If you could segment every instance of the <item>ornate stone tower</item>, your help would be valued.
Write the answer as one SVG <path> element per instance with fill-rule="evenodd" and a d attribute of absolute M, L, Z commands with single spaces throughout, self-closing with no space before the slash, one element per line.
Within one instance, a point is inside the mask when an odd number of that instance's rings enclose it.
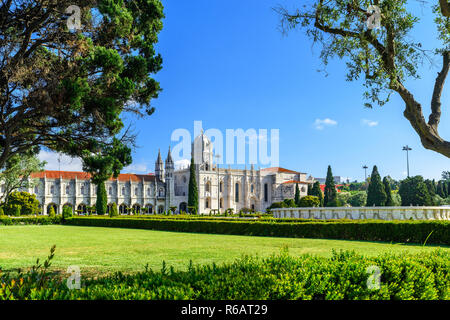
<path fill-rule="evenodd" d="M 158 181 L 159 180 L 164 181 L 165 178 L 164 173 L 164 166 L 163 162 L 161 158 L 160 150 L 159 149 L 157 161 L 155 163 L 155 175 Z"/>
<path fill-rule="evenodd" d="M 175 196 L 174 185 L 174 163 L 171 154 L 170 146 L 169 149 L 167 157 L 165 161 L 165 183 L 166 187 L 165 202 L 166 210 L 169 210 L 171 205 L 173 204 L 174 194 Z"/>
<path fill-rule="evenodd" d="M 200 168 L 200 170 L 212 171 L 213 155 L 213 145 L 209 139 L 202 130 L 201 134 L 197 136 L 192 144 L 192 155 L 194 159 L 195 164 L 197 172 Z"/>

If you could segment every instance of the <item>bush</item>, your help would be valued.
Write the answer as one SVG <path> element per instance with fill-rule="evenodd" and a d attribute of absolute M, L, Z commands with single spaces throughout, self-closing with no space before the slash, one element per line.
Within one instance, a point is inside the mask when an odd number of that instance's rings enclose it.
<path fill-rule="evenodd" d="M 12 216 L 16 216 L 16 217 L 21 215 L 21 205 L 9 203 L 5 205 L 4 208 L 6 215 Z"/>
<path fill-rule="evenodd" d="M 318 197 L 316 196 L 304 196 L 306 197 L 302 197 L 299 202 L 299 207 L 319 207 L 320 205 L 320 201 Z"/>
<path fill-rule="evenodd" d="M 450 300 L 449 290 L 450 280 L 449 253 L 442 250 L 414 255 L 408 254 L 395 255 L 391 254 L 383 254 L 376 257 L 367 257 L 348 251 L 334 252 L 330 258 L 319 257 L 311 255 L 291 256 L 285 251 L 267 258 L 244 257 L 233 262 L 220 265 L 189 265 L 187 271 L 176 271 L 172 268 L 167 268 L 165 263 L 159 272 L 150 269 L 134 274 L 124 274 L 120 272 L 96 279 L 86 279 L 79 290 L 69 290 L 65 282 L 50 276 L 47 267 L 53 258 L 54 247 L 43 266 L 36 265 L 28 272 L 14 276 L 8 273 L 0 274 L 0 283 L 4 284 L 0 289 L 0 299 L 13 300 L 29 299 L 40 300 L 102 300 L 106 299 L 141 300 L 248 300 L 430 300 Z M 377 267 L 381 273 L 379 288 L 371 289 L 368 285 L 371 275 L 368 271 L 368 267 Z"/>
<path fill-rule="evenodd" d="M 294 199 L 284 199 L 283 202 L 285 205 L 285 207 L 289 208 L 293 208 L 297 207 Z"/>
<path fill-rule="evenodd" d="M 393 242 L 412 243 L 423 243 L 429 235 L 428 243 L 450 245 L 450 221 L 390 221 L 368 220 L 336 220 L 332 222 L 312 221 L 301 222 L 301 219 L 292 219 L 285 222 L 275 222 L 279 220 L 253 220 L 249 221 L 211 218 L 203 219 L 133 218 L 116 218 L 112 219 L 99 217 L 76 217 L 69 219 L 66 223 L 71 225 L 130 228 L 183 232 L 243 235 L 301 238 L 309 238 L 332 239 Z"/>
<path fill-rule="evenodd" d="M 109 214 L 110 217 L 114 217 L 119 216 L 117 205 L 116 203 L 113 203 L 110 209 Z"/>
<path fill-rule="evenodd" d="M 64 206 L 63 209 L 62 215 L 63 219 L 67 219 L 73 216 L 72 208 L 69 206 Z"/>
<path fill-rule="evenodd" d="M 51 206 L 49 210 L 48 216 L 53 218 L 54 216 L 55 218 L 56 214 L 53 206 Z"/>
<path fill-rule="evenodd" d="M 362 207 L 366 205 L 367 197 L 367 193 L 364 191 L 357 191 L 350 195 L 349 199 L 348 200 L 348 204 L 349 204 L 353 207 Z"/>
<path fill-rule="evenodd" d="M 58 217 L 51 218 L 47 216 L 40 216 L 36 217 L 32 216 L 25 216 L 13 219 L 7 216 L 0 216 L 0 225 L 17 225 L 21 224 L 30 225 L 41 225 L 56 224 L 60 224 L 62 220 L 62 216 L 56 216 Z"/>
<path fill-rule="evenodd" d="M 36 195 L 25 192 L 13 192 L 8 196 L 7 203 L 9 205 L 16 206 L 20 206 L 20 210 L 19 215 L 33 215 L 38 213 L 39 209 L 39 202 L 36 198 Z M 9 215 L 15 215 L 17 210 L 15 206 L 13 210 L 14 213 Z"/>
<path fill-rule="evenodd" d="M 350 192 L 342 191 L 344 192 L 337 193 L 337 200 L 338 206 L 347 206 L 350 204 L 348 203 L 350 196 L 351 198 L 351 194 Z"/>

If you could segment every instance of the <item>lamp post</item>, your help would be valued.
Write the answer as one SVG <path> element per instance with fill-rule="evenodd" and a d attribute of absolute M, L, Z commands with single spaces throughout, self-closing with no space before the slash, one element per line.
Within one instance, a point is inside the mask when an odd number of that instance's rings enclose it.
<path fill-rule="evenodd" d="M 220 183 L 219 166 L 219 160 L 221 157 L 221 155 L 216 154 L 215 157 L 217 160 L 216 159 L 217 173 L 218 184 L 217 187 L 218 187 L 217 192 L 218 200 L 217 198 L 218 204 L 218 213 L 220 216 Z"/>
<path fill-rule="evenodd" d="M 409 179 L 410 174 L 409 176 L 409 151 L 413 150 L 407 145 L 405 146 L 404 146 L 402 150 L 405 151 L 406 151 L 407 157 L 407 176 Z"/>
<path fill-rule="evenodd" d="M 369 166 L 365 165 L 361 168 L 363 168 L 365 172 L 365 183 L 367 180 L 367 171 L 368 167 Z"/>

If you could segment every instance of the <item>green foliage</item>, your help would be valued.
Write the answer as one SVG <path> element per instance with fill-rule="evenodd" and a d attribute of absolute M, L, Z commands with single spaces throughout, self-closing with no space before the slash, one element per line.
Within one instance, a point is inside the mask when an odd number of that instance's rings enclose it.
<path fill-rule="evenodd" d="M 383 182 L 384 188 L 386 195 L 386 200 L 384 205 L 387 206 L 394 206 L 394 201 L 392 197 L 391 185 L 390 184 L 388 177 L 384 177 Z"/>
<path fill-rule="evenodd" d="M 348 204 L 349 204 L 353 207 L 362 207 L 366 205 L 367 197 L 367 192 L 363 191 L 358 191 L 351 194 L 348 200 Z"/>
<path fill-rule="evenodd" d="M 0 217 L 2 216 L 6 216 L 5 215 L 3 207 L 0 207 Z"/>
<path fill-rule="evenodd" d="M 370 182 L 368 187 L 368 191 L 367 200 L 366 206 L 384 206 L 387 198 L 383 183 L 382 184 L 381 178 L 378 172 L 377 166 L 374 166 L 373 169 L 371 176 Z"/>
<path fill-rule="evenodd" d="M 292 208 L 297 207 L 296 203 L 295 203 L 294 199 L 284 199 L 283 202 L 286 208 Z"/>
<path fill-rule="evenodd" d="M 320 183 L 321 182 L 317 181 L 313 184 L 312 188 L 311 193 L 310 195 L 318 197 L 320 202 L 320 207 L 323 207 L 324 203 L 324 196 L 322 191 L 320 187 Z"/>
<path fill-rule="evenodd" d="M 5 207 L 8 215 L 17 215 L 17 208 L 20 207 L 18 213 L 24 215 L 28 215 L 37 214 L 39 209 L 39 202 L 36 198 L 36 195 L 25 192 L 17 192 L 17 191 L 10 194 L 7 199 L 7 203 Z"/>
<path fill-rule="evenodd" d="M 290 256 L 287 250 L 266 258 L 250 257 L 242 257 L 234 262 L 221 265 L 189 265 L 187 271 L 176 271 L 172 268 L 168 268 L 164 262 L 160 271 L 154 271 L 146 267 L 144 271 L 133 274 L 124 274 L 120 272 L 95 279 L 84 280 L 79 290 L 69 290 L 65 282 L 50 276 L 48 270 L 55 253 L 54 246 L 49 256 L 42 267 L 39 262 L 26 273 L 21 272 L 18 276 L 7 273 L 1 275 L 0 282 L 4 284 L 0 289 L 0 300 L 21 300 L 25 299 L 44 300 L 102 300 L 106 299 L 121 300 L 261 300 L 436 300 L 448 300 L 450 281 L 449 254 L 442 250 L 421 254 L 385 254 L 369 258 L 351 251 L 334 251 L 330 259 L 311 255 Z M 377 266 L 380 270 L 380 288 L 372 291 L 367 284 L 371 274 L 367 271 L 370 266 Z"/>
<path fill-rule="evenodd" d="M 119 216 L 117 205 L 116 203 L 113 203 L 110 209 L 109 215 L 110 217 L 114 217 Z"/>
<path fill-rule="evenodd" d="M 191 158 L 190 173 L 188 189 L 188 205 L 189 213 L 193 214 L 197 214 L 199 206 L 198 205 L 198 186 L 196 180 L 196 175 L 195 168 L 194 159 L 193 157 Z"/>
<path fill-rule="evenodd" d="M 325 186 L 324 193 L 324 207 L 337 207 L 338 205 L 337 197 L 337 193 L 331 168 L 331 166 L 328 166 Z"/>
<path fill-rule="evenodd" d="M 6 49 L 0 52 L 0 59 L 7 62 L 1 65 L 0 74 L 8 76 L 0 81 L 0 96 L 4 97 L 2 113 L 5 122 L 0 131 L 0 137 L 8 137 L 15 127 L 14 139 L 4 139 L 1 149 L 0 168 L 4 168 L 5 162 L 18 150 L 32 150 L 37 153 L 39 147 L 43 146 L 55 151 L 82 158 L 85 171 L 97 173 L 100 181 L 127 163 L 128 154 L 110 152 L 117 146 L 133 145 L 135 137 L 124 125 L 125 112 L 143 116 L 155 112 L 150 100 L 157 98 L 161 88 L 153 76 L 162 69 L 162 59 L 155 49 L 159 33 L 162 29 L 163 7 L 160 0 L 119 1 L 81 1 L 75 4 L 80 8 L 82 29 L 75 32 L 68 30 L 67 19 L 63 12 L 74 3 L 68 0 L 46 1 L 43 6 L 33 1 L 19 0 L 2 4 L 3 19 L 9 22 L 0 25 L 0 47 Z M 33 26 L 24 26 L 22 21 L 34 21 Z"/>
<path fill-rule="evenodd" d="M 53 206 L 51 206 L 49 210 L 48 216 L 51 218 L 54 218 L 56 215 L 55 211 Z"/>
<path fill-rule="evenodd" d="M 72 217 L 73 215 L 72 208 L 69 206 L 64 206 L 63 208 L 62 217 L 64 220 Z"/>
<path fill-rule="evenodd" d="M 409 205 L 418 206 L 428 206 L 433 205 L 432 199 L 429 193 L 428 194 L 428 189 L 422 177 L 423 176 L 413 176 L 401 181 L 399 192 L 402 200 L 402 206 L 411 206 Z"/>
<path fill-rule="evenodd" d="M 298 207 L 319 207 L 320 205 L 320 201 L 318 197 L 314 196 L 305 196 L 301 198 L 299 202 Z"/>
<path fill-rule="evenodd" d="M 18 218 L 11 218 L 7 216 L 0 216 L 0 225 L 18 225 L 22 224 L 29 225 L 43 225 L 56 224 L 60 224 L 62 220 L 62 216 L 51 217 L 47 216 L 22 216 Z"/>
<path fill-rule="evenodd" d="M 103 215 L 107 213 L 107 194 L 105 185 L 104 181 L 102 181 L 97 184 L 97 190 L 96 207 L 96 211 L 98 215 Z"/>
<path fill-rule="evenodd" d="M 161 217 L 151 218 L 131 217 L 127 218 L 79 217 L 75 217 L 65 222 L 71 225 L 109 227 L 132 228 L 168 231 L 202 233 L 245 235 L 298 238 L 312 238 L 372 241 L 423 243 L 429 234 L 433 231 L 427 243 L 450 245 L 450 221 L 390 221 L 368 220 L 337 220 L 325 221 L 294 219 L 273 219 L 248 221 L 213 218 L 199 218 L 195 219 L 179 218 L 165 218 Z"/>
<path fill-rule="evenodd" d="M 348 202 L 351 196 L 351 193 L 349 192 L 342 191 L 337 193 L 337 200 L 338 206 L 348 206 L 349 204 L 349 202 Z"/>
<path fill-rule="evenodd" d="M 294 201 L 297 207 L 298 205 L 299 207 L 300 201 L 300 192 L 299 187 L 297 182 L 295 189 L 295 192 Z M 308 184 L 308 188 L 309 190 L 309 186 Z"/>

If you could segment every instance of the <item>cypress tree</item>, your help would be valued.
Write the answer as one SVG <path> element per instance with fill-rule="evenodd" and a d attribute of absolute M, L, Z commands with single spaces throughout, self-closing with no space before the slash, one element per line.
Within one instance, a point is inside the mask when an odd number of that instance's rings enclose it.
<path fill-rule="evenodd" d="M 110 217 L 114 217 L 119 215 L 118 212 L 117 204 L 115 203 L 113 203 L 110 210 L 109 215 Z"/>
<path fill-rule="evenodd" d="M 295 198 L 294 196 L 295 205 L 298 207 L 300 203 L 300 192 L 299 187 L 297 182 L 295 190 Z M 309 186 L 308 184 L 308 188 L 309 190 Z"/>
<path fill-rule="evenodd" d="M 442 198 L 446 198 L 445 195 L 445 193 L 443 187 L 443 182 L 440 180 L 437 185 L 437 194 Z"/>
<path fill-rule="evenodd" d="M 189 207 L 193 207 L 194 212 L 192 213 L 196 214 L 198 211 L 198 188 L 196 180 L 196 175 L 195 168 L 194 159 L 192 156 L 191 161 L 190 170 L 190 174 L 188 190 L 188 205 Z"/>
<path fill-rule="evenodd" d="M 319 205 L 321 207 L 323 207 L 324 203 L 324 196 L 322 191 L 320 187 L 320 183 L 321 182 L 317 181 L 313 184 L 311 191 L 311 195 L 314 196 L 318 197 L 320 202 Z"/>
<path fill-rule="evenodd" d="M 386 199 L 385 206 L 394 206 L 394 202 L 392 197 L 392 193 L 389 179 L 386 177 L 384 177 L 383 182 L 384 187 L 386 195 Z"/>
<path fill-rule="evenodd" d="M 331 166 L 328 166 L 327 174 L 324 193 L 324 206 L 327 207 L 336 207 L 338 206 L 337 199 L 337 192 L 335 186 L 334 180 L 331 168 Z"/>
<path fill-rule="evenodd" d="M 434 186 L 434 181 L 428 179 L 426 180 L 425 181 L 426 186 L 427 184 L 428 191 L 431 197 L 434 197 L 436 195 L 435 184 Z"/>
<path fill-rule="evenodd" d="M 105 184 L 104 182 L 100 182 L 97 186 L 97 192 L 96 207 L 96 211 L 97 215 L 102 215 L 106 214 L 107 210 L 107 196 Z"/>
<path fill-rule="evenodd" d="M 48 216 L 51 217 L 55 217 L 56 214 L 53 206 L 51 206 L 49 210 Z"/>
<path fill-rule="evenodd" d="M 308 184 L 307 191 L 307 195 L 312 195 L 312 188 L 313 188 L 312 184 Z"/>
<path fill-rule="evenodd" d="M 368 191 L 367 200 L 366 206 L 384 206 L 386 202 L 387 196 L 385 190 L 385 188 L 381 180 L 381 178 L 378 172 L 377 166 L 374 166 L 373 169 L 371 176 L 370 182 L 368 187 Z"/>

